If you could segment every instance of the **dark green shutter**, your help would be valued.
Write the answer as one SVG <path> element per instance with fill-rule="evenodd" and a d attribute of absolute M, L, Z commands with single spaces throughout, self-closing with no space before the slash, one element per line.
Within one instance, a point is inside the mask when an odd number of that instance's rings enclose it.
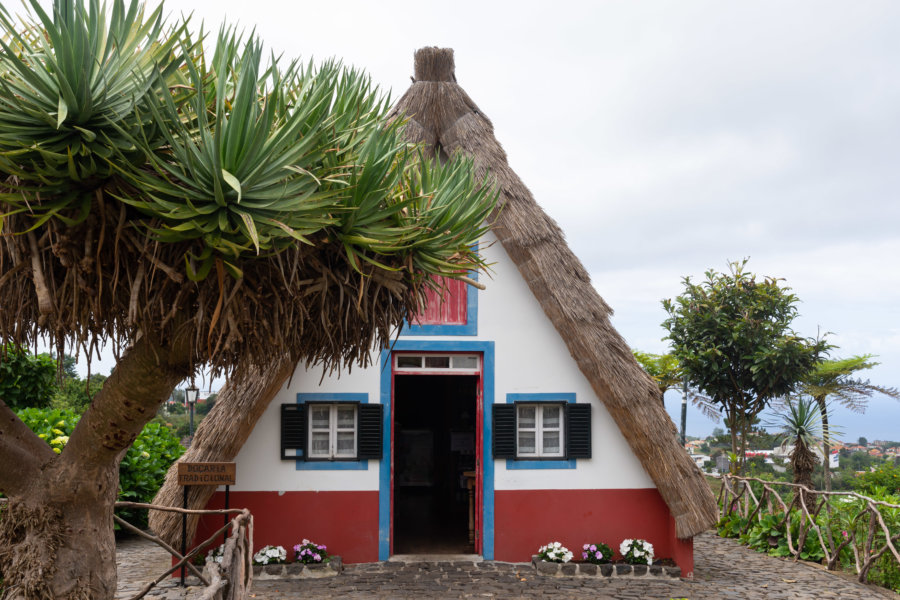
<path fill-rule="evenodd" d="M 303 460 L 306 453 L 306 406 L 303 404 L 281 404 L 281 459 L 286 460 Z M 286 451 L 290 449 L 297 450 L 297 456 L 287 456 Z"/>
<path fill-rule="evenodd" d="M 591 442 L 591 405 L 587 403 L 578 404 L 566 404 L 566 446 L 568 459 L 591 458 L 592 453 Z"/>
<path fill-rule="evenodd" d="M 358 452 L 357 456 L 359 460 L 373 459 L 377 460 L 383 457 L 382 436 L 383 404 L 358 404 Z"/>
<path fill-rule="evenodd" d="M 516 408 L 515 404 L 493 404 L 493 444 L 492 452 L 495 459 L 516 459 Z"/>

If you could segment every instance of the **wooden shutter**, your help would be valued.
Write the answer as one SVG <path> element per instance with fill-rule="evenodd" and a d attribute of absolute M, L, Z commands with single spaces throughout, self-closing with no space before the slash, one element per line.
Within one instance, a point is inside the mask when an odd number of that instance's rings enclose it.
<path fill-rule="evenodd" d="M 304 460 L 306 452 L 306 404 L 281 404 L 281 460 Z M 299 451 L 297 456 L 287 456 L 286 451 L 290 449 Z"/>
<path fill-rule="evenodd" d="M 426 307 L 422 314 L 417 315 L 412 319 L 411 324 L 416 325 L 465 325 L 467 321 L 467 284 L 457 279 L 439 278 L 440 287 L 437 291 L 430 289 L 426 290 Z"/>
<path fill-rule="evenodd" d="M 591 405 L 587 403 L 577 404 L 566 404 L 566 446 L 567 458 L 571 459 L 586 458 L 591 458 L 592 453 L 591 438 Z"/>
<path fill-rule="evenodd" d="M 493 418 L 493 458 L 498 459 L 516 459 L 516 404 L 494 404 L 492 416 Z"/>
<path fill-rule="evenodd" d="M 382 436 L 383 404 L 358 404 L 358 451 L 357 458 L 360 460 L 373 459 L 377 460 L 382 458 L 383 454 Z"/>

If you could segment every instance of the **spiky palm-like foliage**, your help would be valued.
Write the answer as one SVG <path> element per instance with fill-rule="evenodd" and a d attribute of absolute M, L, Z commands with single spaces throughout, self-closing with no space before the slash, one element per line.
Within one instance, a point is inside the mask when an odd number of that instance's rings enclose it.
<path fill-rule="evenodd" d="M 470 162 L 455 157 L 443 164 L 422 159 L 420 150 L 401 141 L 402 120 L 386 122 L 387 102 L 363 74 L 330 61 L 318 66 L 264 59 L 260 41 L 223 28 L 215 41 L 192 37 L 185 22 L 171 28 L 164 23 L 162 6 L 148 14 L 139 1 L 55 0 L 51 13 L 29 0 L 30 13 L 17 22 L 0 6 L 0 341 L 28 345 L 49 337 L 61 355 L 73 343 L 90 353 L 106 340 L 124 353 L 58 456 L 0 401 L 0 490 L 11 499 L 0 522 L 0 567 L 9 589 L 26 590 L 30 597 L 111 599 L 116 589 L 111 515 L 119 458 L 174 386 L 204 362 L 220 373 L 244 364 L 263 377 L 272 363 L 285 371 L 301 360 L 333 367 L 368 362 L 370 349 L 384 344 L 418 305 L 434 276 L 464 277 L 467 271 L 485 267 L 474 247 L 495 204 L 495 193 L 473 178 Z"/>
<path fill-rule="evenodd" d="M 684 383 L 684 375 L 683 370 L 674 355 L 668 353 L 663 355 L 647 353 L 633 348 L 632 352 L 636 360 L 647 373 L 655 381 L 660 392 L 661 401 L 664 406 L 664 394 L 671 389 L 681 389 Z M 717 422 L 721 419 L 721 413 L 710 398 L 689 387 L 688 394 L 691 401 L 707 418 Z"/>
<path fill-rule="evenodd" d="M 0 173 L 5 176 L 0 204 L 6 243 L 0 259 L 4 272 L 0 287 L 0 335 L 18 342 L 33 342 L 36 335 L 48 335 L 61 347 L 66 340 L 90 345 L 111 336 L 114 343 L 130 341 L 139 330 L 192 336 L 194 360 L 229 370 L 238 361 L 268 356 L 272 346 L 286 349 L 296 359 L 321 359 L 330 364 L 364 360 L 366 351 L 415 309 L 433 275 L 456 277 L 483 265 L 471 247 L 484 232 L 495 195 L 473 179 L 469 162 L 456 158 L 443 165 L 427 160 L 399 136 L 403 121 L 385 122 L 388 103 L 364 74 L 331 61 L 318 66 L 265 60 L 260 41 L 223 28 L 210 57 L 183 25 L 166 29 L 159 8 L 147 16 L 140 2 L 115 1 L 110 12 L 96 0 L 84 5 L 58 0 L 51 16 L 31 1 L 36 20 L 18 27 L 5 11 L 0 16 L 5 41 L 0 64 Z"/>
<path fill-rule="evenodd" d="M 800 396 L 796 398 L 787 400 L 784 405 L 784 410 L 777 415 L 776 425 L 780 427 L 780 436 L 783 442 L 793 444 L 793 449 L 790 456 L 793 473 L 793 482 L 813 489 L 812 474 L 818 459 L 814 450 L 826 439 L 822 429 L 822 420 L 815 400 Z"/>
<path fill-rule="evenodd" d="M 896 399 L 900 399 L 900 393 L 897 389 L 873 384 L 869 380 L 856 377 L 855 373 L 872 368 L 880 364 L 872 360 L 875 355 L 867 354 L 843 359 L 828 359 L 820 361 L 802 384 L 802 391 L 813 398 L 817 403 L 822 421 L 822 427 L 825 434 L 824 453 L 827 458 L 830 454 L 830 442 L 828 438 L 830 427 L 827 405 L 828 401 L 834 401 L 857 413 L 865 413 L 869 398 L 878 393 Z M 831 491 L 831 476 L 827 459 L 824 470 L 824 479 L 826 491 Z"/>

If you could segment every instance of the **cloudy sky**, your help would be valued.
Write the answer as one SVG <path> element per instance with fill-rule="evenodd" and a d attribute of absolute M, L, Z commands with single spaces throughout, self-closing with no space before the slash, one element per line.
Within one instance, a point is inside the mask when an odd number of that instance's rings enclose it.
<path fill-rule="evenodd" d="M 701 277 L 707 269 L 726 270 L 728 261 L 748 257 L 751 272 L 784 278 L 802 301 L 795 329 L 805 337 L 828 331 L 837 356 L 876 353 L 883 364 L 867 373 L 874 383 L 900 387 L 900 240 L 897 230 L 900 222 L 900 82 L 896 70 L 900 51 L 900 2 L 763 1 L 730 4 L 712 1 L 498 2 L 278 2 L 270 0 L 177 0 L 165 4 L 170 15 L 192 12 L 213 31 L 224 19 L 256 30 L 271 48 L 289 57 L 338 57 L 365 70 L 396 99 L 409 87 L 414 49 L 429 45 L 455 48 L 457 80 L 492 121 L 512 165 L 546 211 L 559 222 L 598 290 L 615 310 L 614 324 L 634 348 L 664 353 L 661 299 L 680 294 L 683 276 Z M 900 439 L 900 401 L 875 397 L 864 418 L 837 410 L 846 438 Z M 716 425 L 691 410 L 687 433 L 707 434 Z M 681 400 L 674 394 L 667 401 L 674 415 Z"/>

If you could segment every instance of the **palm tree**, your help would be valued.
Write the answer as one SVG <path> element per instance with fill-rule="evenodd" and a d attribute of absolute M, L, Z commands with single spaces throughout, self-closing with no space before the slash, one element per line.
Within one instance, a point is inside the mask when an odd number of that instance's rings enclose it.
<path fill-rule="evenodd" d="M 792 444 L 793 448 L 790 454 L 790 458 L 793 471 L 793 483 L 799 484 L 813 490 L 812 475 L 818 460 L 814 450 L 822 443 L 825 438 L 822 429 L 822 423 L 817 403 L 813 400 L 800 396 L 793 399 L 788 399 L 785 403 L 784 411 L 778 414 L 778 418 L 775 424 L 781 427 L 780 435 L 783 442 Z"/>
<path fill-rule="evenodd" d="M 107 343 L 120 359 L 58 456 L 0 400 L 0 491 L 11 499 L 0 522 L 0 567 L 8 589 L 30 590 L 31 597 L 111 599 L 116 589 L 112 514 L 119 458 L 178 383 L 206 364 L 217 374 L 240 370 L 263 378 L 274 360 L 283 372 L 301 361 L 331 369 L 368 361 L 370 348 L 382 345 L 419 305 L 434 276 L 458 277 L 485 266 L 472 246 L 484 232 L 497 196 L 473 177 L 470 162 L 456 158 L 439 164 L 402 140 L 402 121 L 386 122 L 388 103 L 364 74 L 331 61 L 318 66 L 264 58 L 260 41 L 223 27 L 215 40 L 193 38 L 186 22 L 166 25 L 162 5 L 149 13 L 138 0 L 56 0 L 48 13 L 39 0 L 28 0 L 28 14 L 16 20 L 0 5 L 0 344 L 30 345 L 49 338 L 59 356 L 75 344 L 89 356 Z"/>
<path fill-rule="evenodd" d="M 900 392 L 895 388 L 880 386 L 854 376 L 857 372 L 873 368 L 880 363 L 873 362 L 874 355 L 866 354 L 843 359 L 821 360 L 800 387 L 801 392 L 813 398 L 819 409 L 824 437 L 824 452 L 825 456 L 824 473 L 825 491 L 831 491 L 831 477 L 828 459 L 830 455 L 829 423 L 827 407 L 828 400 L 833 400 L 856 413 L 864 413 L 870 398 L 876 393 L 900 400 Z"/>
<path fill-rule="evenodd" d="M 664 394 L 671 389 L 680 389 L 684 383 L 683 371 L 674 355 L 670 354 L 654 354 L 632 349 L 633 354 L 638 363 L 656 383 L 660 392 L 660 400 L 664 405 Z M 721 418 L 721 413 L 709 398 L 693 389 L 689 389 L 689 399 L 706 416 L 717 423 Z"/>

